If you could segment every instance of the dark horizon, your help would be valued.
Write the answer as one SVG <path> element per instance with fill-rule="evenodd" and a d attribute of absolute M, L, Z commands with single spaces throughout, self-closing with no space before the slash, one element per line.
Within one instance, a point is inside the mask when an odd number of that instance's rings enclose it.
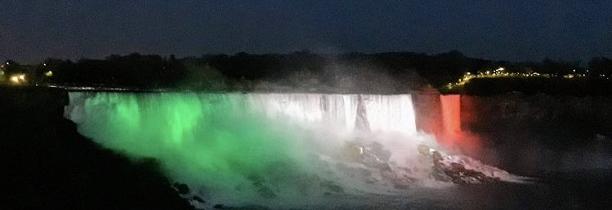
<path fill-rule="evenodd" d="M 111 54 L 126 54 L 134 52 L 165 55 L 175 54 L 179 57 L 221 53 L 228 54 L 243 52 L 256 54 L 293 52 L 308 49 L 316 53 L 378 52 L 401 51 L 434 54 L 457 50 L 469 57 L 497 60 L 518 61 L 540 61 L 545 58 L 587 62 L 592 57 L 604 56 L 612 58 L 612 34 L 609 29 L 612 21 L 612 2 L 599 0 L 583 1 L 495 1 L 461 2 L 457 1 L 425 2 L 405 1 L 401 2 L 331 1 L 297 1 L 285 2 L 270 0 L 259 2 L 227 1 L 190 1 L 168 2 L 158 0 L 146 1 L 76 1 L 63 0 L 54 2 L 40 1 L 7 1 L 2 6 L 8 10 L 0 14 L 0 56 L 26 63 L 37 63 L 48 57 L 71 59 L 88 58 L 102 58 Z"/>
<path fill-rule="evenodd" d="M 113 53 L 92 57 L 77 57 L 73 58 L 50 55 L 37 60 L 27 61 L 29 60 L 20 60 L 0 54 L 0 61 L 15 62 L 20 65 L 31 66 L 42 65 L 47 60 L 58 60 L 76 62 L 84 60 L 95 60 L 100 61 L 109 59 L 111 57 L 125 57 L 133 55 L 144 56 L 159 56 L 165 59 L 173 57 L 179 60 L 224 56 L 230 57 L 243 55 L 254 56 L 286 56 L 294 54 L 309 54 L 332 60 L 339 59 L 348 56 L 358 55 L 367 56 L 385 55 L 392 54 L 407 56 L 408 55 L 422 55 L 428 57 L 435 57 L 449 55 L 460 56 L 466 59 L 478 60 L 491 63 L 502 63 L 512 65 L 526 65 L 539 64 L 547 62 L 560 63 L 567 64 L 579 68 L 589 68 L 589 62 L 595 59 L 612 59 L 612 56 L 598 56 L 588 57 L 572 60 L 570 59 L 556 58 L 546 56 L 541 59 L 525 60 L 512 60 L 496 59 L 474 56 L 469 55 L 460 50 L 453 49 L 445 51 L 433 53 L 409 51 L 390 51 L 368 52 L 361 51 L 339 52 L 326 52 L 314 51 L 310 49 L 303 49 L 284 52 L 266 52 L 258 53 L 241 51 L 230 53 L 206 53 L 190 55 L 178 55 L 174 53 L 162 54 L 138 52 L 138 51 L 119 53 Z"/>

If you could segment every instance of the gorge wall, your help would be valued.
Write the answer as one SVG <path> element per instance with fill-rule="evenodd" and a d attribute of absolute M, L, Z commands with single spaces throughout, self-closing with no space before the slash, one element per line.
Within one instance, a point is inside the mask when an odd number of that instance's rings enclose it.
<path fill-rule="evenodd" d="M 582 96 L 550 95 L 542 94 L 530 95 L 518 93 L 507 93 L 494 96 L 415 94 L 416 117 L 418 130 L 433 133 L 439 141 L 487 162 L 518 173 L 530 175 L 537 175 L 547 171 L 563 171 L 585 169 L 610 168 L 612 149 L 612 98 L 599 96 Z M 449 133 L 449 124 L 461 129 Z M 460 110 L 459 119 L 456 120 L 456 109 Z M 460 103 L 458 109 L 455 104 L 449 109 L 450 104 Z"/>

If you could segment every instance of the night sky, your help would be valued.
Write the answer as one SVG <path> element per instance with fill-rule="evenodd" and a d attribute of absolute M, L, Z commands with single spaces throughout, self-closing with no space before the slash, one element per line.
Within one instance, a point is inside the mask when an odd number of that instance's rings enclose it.
<path fill-rule="evenodd" d="M 469 56 L 515 61 L 530 60 L 538 61 L 545 58 L 588 61 L 591 56 L 612 56 L 612 0 L 492 0 L 388 1 L 332 0 L 310 1 L 286 0 L 271 1 L 244 0 L 240 1 L 226 0 L 213 1 L 153 0 L 39 0 L 0 0 L 0 56 L 23 62 L 38 62 L 47 57 L 72 58 L 90 57 L 99 58 L 112 54 L 123 54 L 134 52 L 184 56 L 211 53 L 234 53 L 242 51 L 253 53 L 282 53 L 306 49 L 316 52 L 335 53 L 358 51 L 364 52 L 407 51 L 430 53 L 438 53 L 456 49 Z"/>

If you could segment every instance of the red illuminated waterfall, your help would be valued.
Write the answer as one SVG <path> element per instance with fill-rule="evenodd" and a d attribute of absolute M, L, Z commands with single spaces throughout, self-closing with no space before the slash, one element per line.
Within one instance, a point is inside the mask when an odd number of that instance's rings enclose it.
<path fill-rule="evenodd" d="M 460 95 L 441 95 L 440 98 L 442 118 L 442 133 L 439 140 L 445 146 L 459 149 L 468 154 L 476 154 L 480 152 L 480 138 L 471 132 L 462 130 L 462 116 L 470 118 L 471 116 L 470 110 L 462 110 L 462 101 Z M 464 105 L 469 107 L 469 104 Z"/>
<path fill-rule="evenodd" d="M 442 119 L 443 131 L 442 136 L 445 143 L 451 144 L 455 144 L 459 141 L 461 141 L 461 110 L 460 95 L 441 95 L 440 99 L 442 111 Z"/>

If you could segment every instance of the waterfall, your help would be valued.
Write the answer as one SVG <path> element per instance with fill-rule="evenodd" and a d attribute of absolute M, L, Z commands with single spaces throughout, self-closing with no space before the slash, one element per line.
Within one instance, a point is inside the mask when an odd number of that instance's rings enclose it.
<path fill-rule="evenodd" d="M 380 169 L 367 168 L 371 171 L 357 176 L 344 170 L 367 170 L 349 167 L 355 160 L 354 152 L 358 145 L 376 142 L 383 146 L 376 151 L 390 154 L 389 161 L 395 161 L 398 168 L 406 163 L 405 157 L 416 155 L 416 146 L 421 139 L 417 138 L 412 100 L 410 95 L 317 94 L 311 93 L 250 93 L 246 94 L 234 93 L 220 94 L 194 93 L 106 93 L 70 92 L 70 104 L 66 107 L 65 116 L 77 124 L 79 132 L 105 147 L 124 153 L 132 157 L 153 157 L 160 160 L 167 174 L 175 181 L 187 183 L 195 189 L 205 189 L 194 193 L 204 196 L 217 202 L 234 203 L 257 200 L 263 203 L 296 199 L 304 203 L 303 193 L 309 193 L 310 199 L 340 189 L 344 192 L 389 192 L 389 184 L 382 184 L 383 180 L 371 177 Z M 336 165 L 348 160 L 347 165 L 340 170 Z M 269 200 L 270 197 L 283 197 L 278 199 Z"/>
<path fill-rule="evenodd" d="M 450 143 L 458 141 L 461 133 L 461 110 L 460 95 L 441 95 L 440 97 L 442 113 L 443 129 L 443 137 L 446 141 L 450 141 Z"/>
<path fill-rule="evenodd" d="M 216 203 L 241 205 L 254 203 L 282 208 L 291 208 L 301 206 L 336 202 L 327 195 L 338 193 L 354 195 L 361 194 L 395 194 L 417 180 L 427 180 L 431 178 L 432 162 L 418 152 L 420 146 L 427 145 L 436 150 L 437 145 L 432 137 L 417 132 L 411 95 L 326 94 L 306 93 L 233 93 L 219 94 L 186 92 L 182 93 L 161 92 L 147 93 L 70 92 L 70 104 L 65 108 L 65 116 L 76 123 L 79 132 L 102 146 L 124 154 L 132 158 L 154 158 L 160 162 L 164 173 L 175 182 L 186 183 L 193 191 L 186 197 L 199 196 L 205 198 L 206 204 L 196 203 L 198 207 L 209 208 Z M 457 97 L 442 97 L 445 120 L 450 116 L 454 116 L 446 128 L 457 129 Z"/>
<path fill-rule="evenodd" d="M 248 98 L 248 106 L 252 109 L 261 109 L 267 116 L 272 118 L 285 117 L 292 121 L 306 124 L 311 123 L 324 124 L 341 128 L 350 131 L 356 129 L 360 129 L 375 132 L 397 132 L 407 134 L 412 134 L 416 133 L 416 126 L 412 101 L 410 95 L 350 95 L 328 94 L 246 94 L 245 97 Z"/>
<path fill-rule="evenodd" d="M 84 104 L 94 102 L 101 105 L 106 102 L 115 102 L 122 99 L 142 98 L 131 102 L 141 106 L 148 99 L 162 98 L 171 95 L 190 97 L 195 98 L 204 104 L 217 103 L 221 100 L 227 100 L 221 103 L 232 104 L 233 111 L 244 109 L 262 114 L 269 119 L 283 120 L 287 123 L 295 123 L 308 126 L 313 124 L 331 126 L 348 131 L 359 129 L 374 132 L 396 132 L 411 135 L 417 133 L 415 117 L 411 96 L 406 94 L 402 95 L 367 95 L 347 94 L 343 95 L 337 94 L 280 94 L 276 93 L 262 94 L 258 93 L 248 94 L 182 94 L 178 93 L 168 94 L 137 94 L 103 93 L 95 94 L 79 92 L 71 92 L 70 97 L 70 104 L 66 110 L 66 117 L 78 123 L 82 120 Z"/>

